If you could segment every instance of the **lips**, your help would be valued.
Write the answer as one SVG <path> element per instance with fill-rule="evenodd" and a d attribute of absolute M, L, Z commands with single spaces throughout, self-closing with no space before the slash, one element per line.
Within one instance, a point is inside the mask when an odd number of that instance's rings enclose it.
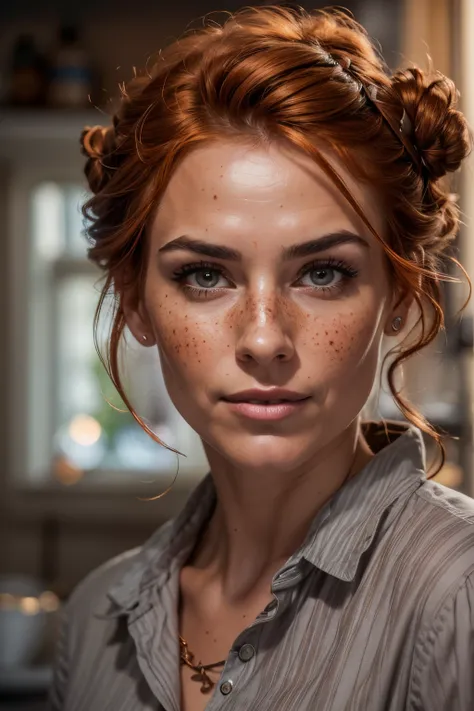
<path fill-rule="evenodd" d="M 263 390 L 257 389 L 252 389 L 238 392 L 223 398 L 225 400 L 232 403 L 248 403 L 258 405 L 273 405 L 297 402 L 308 399 L 309 395 L 293 391 L 276 388 Z"/>
<path fill-rule="evenodd" d="M 249 399 L 247 400 L 236 400 L 233 402 L 247 402 L 251 404 L 264 405 L 272 405 L 290 402 L 292 402 L 291 400 L 285 399 L 264 400 L 254 399 Z"/>
<path fill-rule="evenodd" d="M 239 392 L 223 399 L 230 411 L 239 417 L 248 420 L 263 421 L 269 423 L 287 419 L 297 415 L 305 410 L 306 403 L 310 400 L 310 396 L 295 392 L 280 389 L 266 390 L 254 390 Z"/>

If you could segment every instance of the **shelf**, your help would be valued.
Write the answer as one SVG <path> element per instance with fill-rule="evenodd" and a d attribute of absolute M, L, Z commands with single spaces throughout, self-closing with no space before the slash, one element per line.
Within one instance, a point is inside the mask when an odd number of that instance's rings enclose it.
<path fill-rule="evenodd" d="M 13 109 L 0 107 L 0 142 L 5 140 L 12 141 L 65 140 L 77 140 L 82 128 L 87 125 L 107 125 L 111 122 L 109 117 L 98 109 L 85 109 L 81 110 L 67 109 L 58 110 L 50 109 Z"/>

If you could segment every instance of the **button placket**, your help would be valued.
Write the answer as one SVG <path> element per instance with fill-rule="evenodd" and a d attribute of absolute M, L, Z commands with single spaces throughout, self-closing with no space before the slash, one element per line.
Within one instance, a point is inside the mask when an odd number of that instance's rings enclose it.
<path fill-rule="evenodd" d="M 250 636 L 247 629 L 246 634 L 242 633 L 242 642 L 240 646 L 238 640 L 232 649 L 223 671 L 218 687 L 223 702 L 222 696 L 229 696 L 232 692 L 237 693 L 238 689 L 242 682 L 242 678 L 252 671 L 249 667 L 253 665 L 247 664 L 256 658 L 259 634 L 259 632 L 253 632 Z M 209 711 L 214 711 L 212 699 L 209 706 Z M 252 639 L 252 643 L 245 641 L 245 637 Z"/>
<path fill-rule="evenodd" d="M 227 696 L 237 689 L 241 675 L 244 671 L 245 667 L 242 665 L 239 654 L 242 647 L 250 647 L 254 649 L 253 645 L 245 643 L 239 648 L 234 646 L 225 665 L 218 687 L 221 695 L 225 697 Z M 212 700 L 209 706 L 209 709 L 213 709 Z"/>

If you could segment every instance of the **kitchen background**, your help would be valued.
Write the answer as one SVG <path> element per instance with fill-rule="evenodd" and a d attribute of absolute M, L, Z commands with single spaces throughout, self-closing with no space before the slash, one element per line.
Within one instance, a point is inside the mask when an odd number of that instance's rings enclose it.
<path fill-rule="evenodd" d="M 158 363 L 150 350 L 128 344 L 127 381 L 138 409 L 166 442 L 187 454 L 173 488 L 162 500 L 142 501 L 160 493 L 173 481 L 177 466 L 176 456 L 150 442 L 124 411 L 97 358 L 92 339 L 92 319 L 98 295 L 98 274 L 87 261 L 79 208 L 86 195 L 78 137 L 83 126 L 106 122 L 120 83 L 163 46 L 179 36 L 189 23 L 220 7 L 231 12 L 245 3 L 234 0 L 178 0 L 170 5 L 148 0 L 135 4 L 121 0 L 51 0 L 40 4 L 32 0 L 1 1 L 0 10 L 0 365 L 0 645 L 0 709 L 43 709 L 58 609 L 78 581 L 101 562 L 144 541 L 154 529 L 180 509 L 188 493 L 207 469 L 200 443 L 173 408 L 164 391 Z M 391 67 L 412 61 L 425 66 L 428 53 L 438 68 L 455 79 L 462 90 L 462 107 L 474 125 L 474 86 L 470 81 L 474 67 L 474 5 L 471 0 L 355 0 L 344 3 L 378 40 Z M 448 461 L 437 479 L 474 496 L 474 473 L 472 467 L 472 306 L 461 321 L 454 316 L 467 290 L 454 284 L 447 289 L 448 316 L 446 332 L 426 354 L 415 359 L 406 372 L 407 390 L 431 420 L 456 438 L 448 441 Z M 461 195 L 465 221 L 459 240 L 460 259 L 474 276 L 473 211 L 474 182 L 471 164 L 460 174 L 456 188 Z M 387 397 L 381 401 L 384 414 L 394 415 Z M 310 9 L 324 3 L 299 3 Z"/>

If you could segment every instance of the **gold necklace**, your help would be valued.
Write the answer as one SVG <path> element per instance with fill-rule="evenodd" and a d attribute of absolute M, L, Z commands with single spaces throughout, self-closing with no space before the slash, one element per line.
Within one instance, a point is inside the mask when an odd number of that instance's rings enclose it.
<path fill-rule="evenodd" d="M 194 662 L 194 655 L 189 651 L 187 642 L 179 635 L 180 649 L 180 657 L 181 665 L 185 665 L 195 672 L 191 677 L 192 681 L 201 682 L 200 692 L 205 694 L 210 692 L 215 685 L 207 673 L 207 671 L 212 671 L 216 668 L 225 666 L 226 660 L 223 660 L 215 663 L 204 665 L 200 663 L 196 664 Z"/>

